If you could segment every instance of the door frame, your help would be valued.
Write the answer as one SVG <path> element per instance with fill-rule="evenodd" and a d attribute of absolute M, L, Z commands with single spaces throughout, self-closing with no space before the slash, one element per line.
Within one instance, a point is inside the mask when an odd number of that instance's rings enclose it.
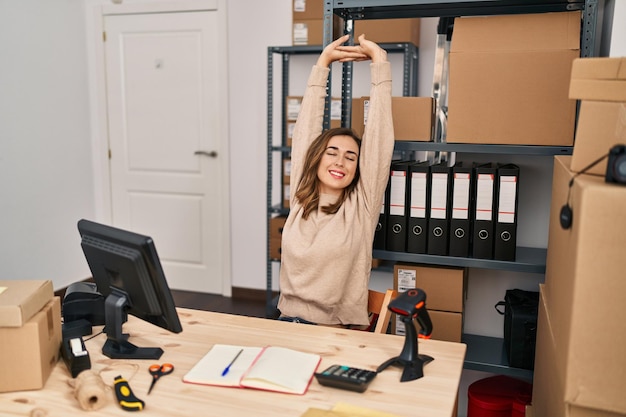
<path fill-rule="evenodd" d="M 94 204 L 96 220 L 111 224 L 112 218 L 112 204 L 111 173 L 109 159 L 109 143 L 107 105 L 105 52 L 103 37 L 105 16 L 121 14 L 136 14 L 217 10 L 218 16 L 218 34 L 223 41 L 218 42 L 218 98 L 223 105 L 218 107 L 219 119 L 225 121 L 219 128 L 219 143 L 217 151 L 221 159 L 219 192 L 221 203 L 219 207 L 220 215 L 226 227 L 220 229 L 219 238 L 223 245 L 222 266 L 222 296 L 232 296 L 230 216 L 230 175 L 228 91 L 228 31 L 227 0 L 129 0 L 125 3 L 112 4 L 110 0 L 86 0 L 85 5 L 85 26 L 87 39 L 88 80 L 90 100 L 92 159 L 94 170 Z"/>

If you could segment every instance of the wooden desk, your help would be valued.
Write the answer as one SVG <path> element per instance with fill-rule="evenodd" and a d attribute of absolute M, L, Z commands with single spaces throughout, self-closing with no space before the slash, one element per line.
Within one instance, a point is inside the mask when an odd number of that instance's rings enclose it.
<path fill-rule="evenodd" d="M 322 358 L 319 371 L 335 363 L 373 370 L 386 360 L 400 354 L 405 337 L 284 322 L 186 309 L 178 309 L 183 328 L 183 333 L 173 334 L 132 317 L 124 326 L 124 331 L 131 334 L 130 341 L 139 346 L 161 346 L 165 351 L 158 363 L 170 362 L 175 365 L 174 373 L 160 379 L 149 396 L 147 392 L 151 379 L 147 369 L 155 361 L 137 360 L 112 360 L 102 355 L 101 348 L 106 336 L 102 335 L 86 342 L 94 371 L 101 371 L 106 383 L 112 385 L 114 377 L 120 374 L 127 378 L 135 395 L 146 403 L 143 415 L 170 417 L 174 416 L 267 417 L 287 416 L 299 417 L 310 407 L 331 409 L 338 401 L 395 414 L 399 416 L 450 417 L 455 406 L 466 348 L 464 344 L 427 340 L 419 342 L 420 352 L 436 358 L 424 368 L 425 378 L 400 384 L 400 368 L 393 366 L 379 374 L 363 394 L 321 386 L 314 379 L 307 393 L 303 396 L 244 389 L 195 385 L 183 383 L 182 378 L 214 343 L 257 346 L 274 345 L 321 354 Z M 85 411 L 80 407 L 68 382 L 70 375 L 64 363 L 61 359 L 42 390 L 7 393 L 0 394 L 0 410 L 17 410 L 11 416 L 30 415 L 30 410 L 40 408 L 48 412 L 47 417 L 88 415 L 128 417 L 128 413 L 118 406 L 112 388 L 108 393 L 108 402 L 105 407 L 94 412 Z"/>

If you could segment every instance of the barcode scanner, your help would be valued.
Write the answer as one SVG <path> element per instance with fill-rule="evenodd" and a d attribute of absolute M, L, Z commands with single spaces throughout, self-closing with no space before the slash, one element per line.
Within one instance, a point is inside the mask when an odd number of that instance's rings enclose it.
<path fill-rule="evenodd" d="M 433 329 L 432 322 L 426 308 L 426 294 L 422 289 L 414 288 L 402 293 L 395 299 L 390 302 L 389 306 L 389 310 L 399 315 L 405 326 L 405 341 L 402 351 L 399 356 L 391 358 L 378 367 L 377 372 L 381 372 L 392 364 L 404 367 L 401 377 L 401 382 L 411 381 L 423 377 L 423 366 L 435 359 L 426 355 L 420 355 L 418 352 L 418 336 L 413 320 L 415 319 L 421 327 L 419 334 L 421 338 L 429 338 Z"/>
<path fill-rule="evenodd" d="M 389 310 L 402 316 L 410 317 L 410 319 L 416 319 L 421 328 L 418 334 L 418 337 L 423 338 L 430 338 L 433 328 L 431 319 L 426 308 L 426 295 L 424 291 L 416 288 L 417 289 L 410 289 L 399 296 L 389 304 Z"/>

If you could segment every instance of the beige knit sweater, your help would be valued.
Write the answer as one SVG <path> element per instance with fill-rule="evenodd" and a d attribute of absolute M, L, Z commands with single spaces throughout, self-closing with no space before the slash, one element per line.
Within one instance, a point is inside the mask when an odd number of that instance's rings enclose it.
<path fill-rule="evenodd" d="M 368 323 L 367 303 L 368 297 L 368 285 L 371 268 L 373 238 L 387 184 L 394 145 L 394 137 L 391 106 L 391 68 L 389 62 L 375 64 L 370 62 L 371 76 L 371 87 L 368 117 L 359 156 L 360 181 L 355 190 L 335 214 L 326 214 L 319 210 L 310 214 L 307 220 L 302 219 L 302 206 L 293 196 L 302 175 L 304 160 L 309 145 L 322 131 L 325 95 L 329 69 L 316 66 L 311 71 L 297 122 L 293 134 L 291 181 L 291 210 L 282 233 L 279 309 L 283 315 L 300 318 L 321 324 L 343 324 L 364 325 Z M 333 201 L 333 196 L 322 194 L 320 198 L 320 208 Z"/>

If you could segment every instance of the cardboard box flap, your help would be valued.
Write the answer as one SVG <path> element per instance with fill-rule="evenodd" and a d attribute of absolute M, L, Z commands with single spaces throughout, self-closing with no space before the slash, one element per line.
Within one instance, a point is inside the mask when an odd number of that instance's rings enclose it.
<path fill-rule="evenodd" d="M 626 102 L 626 57 L 620 58 L 579 58 L 573 61 L 569 95 L 570 99 L 577 99 L 603 101 L 611 101 Z"/>
<path fill-rule="evenodd" d="M 626 57 L 622 57 L 620 58 L 579 58 L 574 61 L 572 68 L 572 79 L 584 79 L 607 80 L 626 80 Z"/>
<path fill-rule="evenodd" d="M 513 51 L 560 50 L 566 49 L 575 50 L 580 49 L 580 37 L 581 15 L 579 11 L 571 12 L 490 16 L 464 17 L 455 19 L 450 52 Z"/>
<path fill-rule="evenodd" d="M 50 300 L 54 296 L 52 282 L 49 280 L 0 280 L 0 327 L 20 327 L 44 307 Z"/>

